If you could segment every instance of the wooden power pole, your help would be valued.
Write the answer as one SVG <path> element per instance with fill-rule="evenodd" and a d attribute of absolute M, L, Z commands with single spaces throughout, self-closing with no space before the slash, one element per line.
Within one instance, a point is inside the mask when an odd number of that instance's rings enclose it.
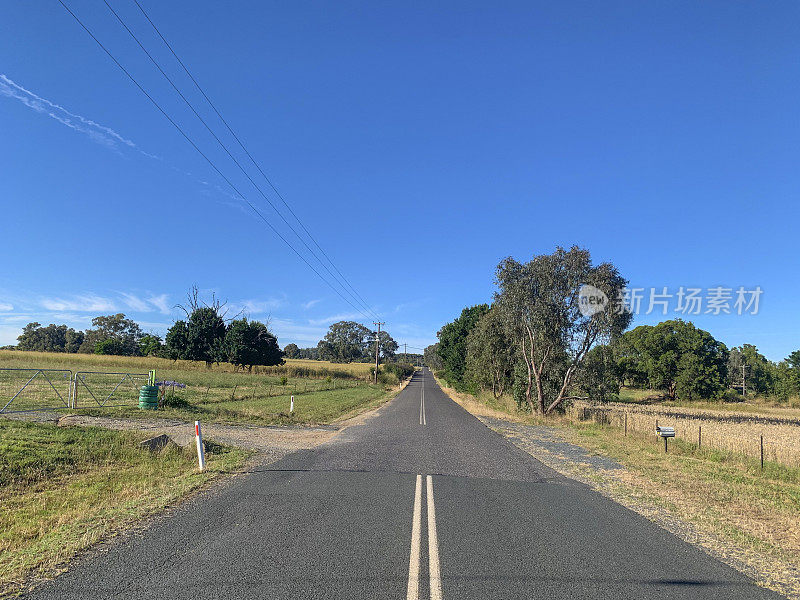
<path fill-rule="evenodd" d="M 375 363 L 375 368 L 374 381 L 376 385 L 378 381 L 379 352 L 379 347 L 380 341 L 379 337 L 381 324 L 382 326 L 386 322 L 373 322 L 373 324 L 377 326 L 376 340 Z"/>
<path fill-rule="evenodd" d="M 745 399 L 746 397 L 746 369 L 748 365 L 747 366 L 744 362 L 742 365 L 742 394 Z"/>

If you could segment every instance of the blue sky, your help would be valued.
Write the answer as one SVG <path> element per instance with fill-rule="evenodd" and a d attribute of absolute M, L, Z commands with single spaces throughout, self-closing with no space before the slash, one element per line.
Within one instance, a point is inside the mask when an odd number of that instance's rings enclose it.
<path fill-rule="evenodd" d="M 635 287 L 763 288 L 758 315 L 701 315 L 691 319 L 731 346 L 750 341 L 776 361 L 800 346 L 798 260 L 798 75 L 800 5 L 794 2 L 490 2 L 165 2 L 140 1 L 317 240 L 399 341 L 422 347 L 465 306 L 491 299 L 494 266 L 508 254 L 523 260 L 561 245 L 585 245 L 596 260 L 611 260 Z M 0 184 L 3 267 L 0 271 L 0 344 L 12 343 L 25 323 L 34 320 L 86 327 L 95 315 L 122 311 L 162 334 L 192 283 L 271 324 L 282 344 L 314 345 L 332 321 L 344 318 L 368 321 L 326 286 L 255 217 L 55 0 L 13 1 L 0 5 Z M 277 228 L 281 223 L 99 0 L 67 0 L 71 8 Z M 109 0 L 215 128 L 221 127 L 130 0 Z M 634 324 L 653 323 L 668 317 L 641 314 Z"/>

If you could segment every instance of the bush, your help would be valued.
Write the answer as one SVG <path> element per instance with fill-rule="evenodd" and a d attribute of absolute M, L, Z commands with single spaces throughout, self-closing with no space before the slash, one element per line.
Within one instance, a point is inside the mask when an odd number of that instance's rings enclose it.
<path fill-rule="evenodd" d="M 721 400 L 724 402 L 740 402 L 744 401 L 744 397 L 737 391 L 733 389 L 725 389 L 720 395 Z"/>
<path fill-rule="evenodd" d="M 400 382 L 409 377 L 414 373 L 415 369 L 413 365 L 406 363 L 385 363 L 379 371 L 378 378 L 379 383 L 392 385 Z"/>
<path fill-rule="evenodd" d="M 98 355 L 123 355 L 125 349 L 123 343 L 118 340 L 113 338 L 109 338 L 101 341 L 96 342 L 95 346 L 94 353 Z"/>

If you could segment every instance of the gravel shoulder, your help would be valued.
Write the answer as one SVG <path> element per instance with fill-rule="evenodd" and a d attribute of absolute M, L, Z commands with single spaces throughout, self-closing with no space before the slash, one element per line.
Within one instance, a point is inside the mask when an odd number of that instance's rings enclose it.
<path fill-rule="evenodd" d="M 701 548 L 710 555 L 743 573 L 762 586 L 773 590 L 793 600 L 800 600 L 800 567 L 766 556 L 747 551 L 705 529 L 676 516 L 662 500 L 648 491 L 650 484 L 617 462 L 567 440 L 563 431 L 556 427 L 524 424 L 493 415 L 475 414 L 486 426 L 504 436 L 517 446 L 565 476 L 583 482 L 605 496 L 643 516 L 685 541 Z M 464 408 L 471 408 L 468 402 Z"/>

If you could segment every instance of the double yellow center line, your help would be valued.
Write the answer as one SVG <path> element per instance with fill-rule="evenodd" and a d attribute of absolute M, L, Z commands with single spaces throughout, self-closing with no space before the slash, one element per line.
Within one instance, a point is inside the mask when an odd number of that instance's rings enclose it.
<path fill-rule="evenodd" d="M 421 527 L 422 523 L 422 474 L 417 474 L 413 512 L 411 544 L 408 582 L 407 591 L 407 600 L 419 600 L 420 564 L 422 537 Z M 440 569 L 433 488 L 432 476 L 427 474 L 426 481 L 428 548 L 429 562 L 429 584 L 431 600 L 442 600 L 442 595 Z"/>

